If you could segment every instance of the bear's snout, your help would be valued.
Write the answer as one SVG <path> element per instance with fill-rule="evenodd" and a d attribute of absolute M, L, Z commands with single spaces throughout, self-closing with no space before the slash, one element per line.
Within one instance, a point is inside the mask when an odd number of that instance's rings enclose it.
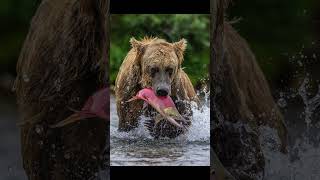
<path fill-rule="evenodd" d="M 156 95 L 159 96 L 167 96 L 169 93 L 169 89 L 167 88 L 158 88 L 156 91 Z"/>

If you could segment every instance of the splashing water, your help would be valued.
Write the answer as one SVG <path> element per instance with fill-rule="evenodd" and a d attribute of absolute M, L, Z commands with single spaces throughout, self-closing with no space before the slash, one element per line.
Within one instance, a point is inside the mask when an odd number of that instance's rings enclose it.
<path fill-rule="evenodd" d="M 193 121 L 188 133 L 186 134 L 187 138 L 187 141 L 208 141 L 209 143 L 210 137 L 210 109 L 209 104 L 205 104 L 201 109 L 197 109 L 195 105 L 193 107 Z"/>
<path fill-rule="evenodd" d="M 265 139 L 261 140 L 261 143 L 265 158 L 266 162 L 264 179 L 269 180 L 311 180 L 320 179 L 320 161 L 320 148 L 315 146 L 305 137 L 296 140 L 294 144 L 289 148 L 289 154 L 283 154 L 276 150 L 278 149 L 273 147 L 276 145 L 280 145 L 280 141 L 278 139 L 277 132 L 273 129 L 266 127 L 261 127 L 262 136 L 268 137 Z M 277 139 L 277 141 L 273 140 Z"/>
<path fill-rule="evenodd" d="M 289 135 L 289 154 L 283 154 L 278 151 L 277 150 L 280 144 L 280 141 L 275 130 L 267 127 L 260 127 L 261 138 L 260 141 L 264 154 L 266 162 L 264 179 L 269 180 L 311 180 L 320 179 L 320 143 L 320 119 L 316 116 L 320 108 L 320 85 L 318 85 L 318 92 L 311 97 L 308 91 L 310 80 L 308 76 L 306 76 L 296 92 L 290 92 L 286 95 L 281 94 L 278 103 L 279 107 L 286 108 L 285 117 Z M 296 104 L 290 101 L 293 99 L 295 100 L 300 99 L 300 104 Z"/>
<path fill-rule="evenodd" d="M 311 117 L 313 113 L 320 105 L 320 85 L 318 85 L 318 92 L 314 97 L 310 98 L 308 98 L 308 94 L 306 89 L 309 82 L 309 78 L 307 77 L 306 77 L 303 82 L 299 88 L 298 92 L 302 99 L 304 103 L 305 107 L 305 113 L 304 111 L 305 117 L 305 122 L 307 123 L 308 127 L 311 125 Z"/>
<path fill-rule="evenodd" d="M 144 122 L 150 120 L 146 117 L 141 115 L 138 127 L 128 132 L 118 132 L 118 119 L 115 102 L 115 97 L 111 95 L 110 102 L 111 120 L 110 133 L 110 154 L 111 158 L 110 161 L 113 166 L 157 166 L 157 165 L 164 166 L 177 166 L 181 165 L 186 166 L 210 166 L 210 118 L 209 95 L 206 94 L 204 105 L 200 109 L 196 108 L 195 104 L 192 105 L 193 114 L 192 123 L 187 133 L 174 139 L 162 138 L 164 139 L 154 139 L 149 133 L 144 126 Z"/>

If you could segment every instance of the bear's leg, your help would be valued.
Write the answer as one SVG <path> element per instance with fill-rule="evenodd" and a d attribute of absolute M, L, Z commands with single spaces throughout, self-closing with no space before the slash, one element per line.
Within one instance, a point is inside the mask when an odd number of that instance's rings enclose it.
<path fill-rule="evenodd" d="M 121 131 L 129 131 L 138 126 L 138 119 L 142 112 L 143 101 L 137 101 L 127 102 L 124 100 L 120 100 L 117 100 L 117 113 L 119 118 L 119 122 L 118 129 Z"/>

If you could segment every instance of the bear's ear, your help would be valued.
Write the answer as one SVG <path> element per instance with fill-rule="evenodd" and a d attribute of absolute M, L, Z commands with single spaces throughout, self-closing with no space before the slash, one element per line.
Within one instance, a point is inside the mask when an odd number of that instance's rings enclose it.
<path fill-rule="evenodd" d="M 132 48 L 133 48 L 137 51 L 139 52 L 140 51 L 143 49 L 143 43 L 142 42 L 137 40 L 133 37 L 130 39 L 130 41 Z"/>
<path fill-rule="evenodd" d="M 185 50 L 187 45 L 187 42 L 184 38 L 179 41 L 174 43 L 173 42 L 173 46 L 177 55 L 179 59 L 180 63 L 181 64 L 183 60 L 183 54 Z"/>
<path fill-rule="evenodd" d="M 175 49 L 179 51 L 184 52 L 186 48 L 187 44 L 187 42 L 184 38 L 179 41 L 174 43 L 173 44 Z"/>

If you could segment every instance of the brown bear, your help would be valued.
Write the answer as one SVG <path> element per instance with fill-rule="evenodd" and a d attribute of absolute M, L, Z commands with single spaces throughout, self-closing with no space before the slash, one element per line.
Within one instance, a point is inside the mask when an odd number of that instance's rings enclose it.
<path fill-rule="evenodd" d="M 272 144 L 275 151 L 287 152 L 287 129 L 281 112 L 273 98 L 271 89 L 269 87 L 268 82 L 257 62 L 255 56 L 248 43 L 232 26 L 229 22 L 225 21 L 225 16 L 224 12 L 230 0 L 215 0 L 211 5 L 211 55 L 212 59 L 211 66 L 211 88 L 214 92 L 211 107 L 213 107 L 211 126 L 211 148 L 215 151 L 210 155 L 217 155 L 226 170 L 230 172 L 236 179 L 243 180 L 255 180 L 263 178 L 266 163 L 263 148 Z M 224 171 L 219 170 L 218 164 L 215 164 L 217 177 L 224 177 Z M 270 141 L 270 129 L 274 129 L 279 136 Z M 268 139 L 268 143 L 263 139 Z M 264 132 L 267 128 L 268 133 Z"/>
<path fill-rule="evenodd" d="M 159 38 L 145 38 L 139 41 L 132 37 L 130 41 L 132 48 L 128 53 L 123 62 L 118 73 L 115 84 L 115 88 L 117 111 L 119 119 L 119 131 L 128 131 L 138 126 L 139 117 L 144 113 L 146 116 L 151 117 L 150 121 L 144 122 L 151 135 L 155 137 L 168 137 L 172 138 L 177 136 L 183 132 L 181 128 L 177 128 L 163 120 L 155 126 L 154 119 L 157 113 L 150 107 L 147 107 L 145 111 L 143 111 L 143 101 L 136 101 L 126 102 L 131 98 L 140 90 L 147 87 L 152 88 L 157 96 L 171 96 L 175 103 L 179 112 L 180 112 L 185 119 L 191 120 L 192 113 L 190 103 L 190 101 L 199 101 L 191 82 L 187 75 L 182 68 L 183 56 L 187 43 L 185 39 L 181 39 L 179 42 L 171 43 Z M 186 126 L 191 125 L 188 122 Z"/>
<path fill-rule="evenodd" d="M 75 112 L 70 109 L 81 110 L 87 99 L 96 91 L 108 85 L 108 76 L 107 67 L 109 50 L 108 46 L 109 8 L 109 0 L 70 0 L 66 1 L 56 0 L 42 0 L 31 22 L 29 31 L 23 45 L 17 65 L 17 75 L 14 88 L 16 92 L 20 118 L 21 150 L 23 161 L 23 167 L 29 180 L 45 180 L 96 179 L 97 173 L 108 168 L 109 160 L 109 146 L 107 142 L 109 138 L 109 122 L 99 118 L 92 118 L 58 128 L 48 127 L 62 121 Z M 109 113 L 108 106 L 105 113 Z"/>

